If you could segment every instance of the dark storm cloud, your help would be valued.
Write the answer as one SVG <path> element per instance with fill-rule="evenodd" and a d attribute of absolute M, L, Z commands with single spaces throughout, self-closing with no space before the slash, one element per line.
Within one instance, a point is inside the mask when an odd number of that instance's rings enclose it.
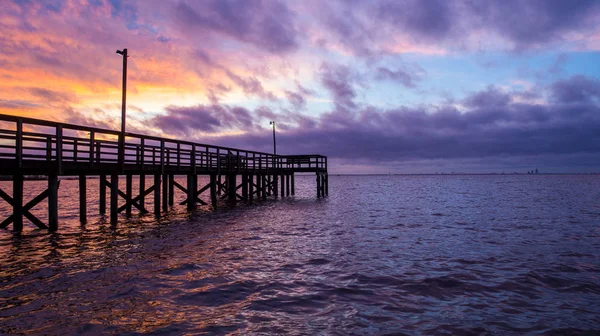
<path fill-rule="evenodd" d="M 508 93 L 504 93 L 494 87 L 473 94 L 459 103 L 467 109 L 461 110 L 452 105 L 438 107 L 426 106 L 415 108 L 401 107 L 390 109 L 380 109 L 370 106 L 359 107 L 351 112 L 344 108 L 336 109 L 315 119 L 297 114 L 296 124 L 288 124 L 287 130 L 278 134 L 277 140 L 282 153 L 319 153 L 347 161 L 356 160 L 373 164 L 406 160 L 465 159 L 485 160 L 491 158 L 530 156 L 543 156 L 547 157 L 576 155 L 594 157 L 593 161 L 600 165 L 600 92 L 597 81 L 581 77 L 575 77 L 552 84 L 546 92 L 555 98 L 547 104 L 520 103 Z M 220 127 L 212 113 L 209 119 L 201 110 L 171 109 L 169 115 L 155 118 L 156 126 L 165 125 L 165 131 L 176 132 L 183 129 L 188 133 L 193 126 L 200 130 L 216 131 Z M 253 131 L 238 135 L 220 137 L 214 140 L 224 145 L 233 146 L 244 144 L 258 150 L 269 150 L 269 133 L 263 128 L 258 127 Z M 347 89 L 341 88 L 338 97 L 345 99 L 352 96 Z M 277 114 L 269 110 L 261 112 L 263 117 L 276 118 Z M 214 111 L 222 111 L 220 107 L 213 107 Z M 580 98 L 574 106 L 573 101 L 576 97 Z M 291 113 L 284 118 L 292 120 Z"/>
<path fill-rule="evenodd" d="M 196 35 L 201 35 L 208 32 L 214 32 L 226 35 L 235 39 L 255 45 L 271 53 L 284 53 L 297 49 L 297 32 L 294 21 L 294 15 L 284 3 L 279 1 L 260 1 L 213 0 L 200 2 L 194 1 L 189 2 L 181 1 L 175 5 L 175 15 L 177 22 L 184 30 Z"/>

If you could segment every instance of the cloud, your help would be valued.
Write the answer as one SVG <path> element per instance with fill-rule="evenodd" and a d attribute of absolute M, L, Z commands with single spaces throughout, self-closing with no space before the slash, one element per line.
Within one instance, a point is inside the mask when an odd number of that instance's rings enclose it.
<path fill-rule="evenodd" d="M 573 1 L 551 0 L 500 0 L 480 1 L 458 0 L 454 1 L 434 0 L 405 0 L 401 1 L 385 0 L 363 2 L 338 0 L 329 2 L 327 6 L 320 6 L 313 11 L 327 29 L 326 40 L 341 44 L 355 55 L 371 58 L 387 54 L 405 51 L 424 50 L 428 48 L 442 48 L 447 50 L 480 49 L 482 44 L 495 44 L 495 48 L 520 51 L 534 49 L 567 41 L 575 34 L 585 36 L 592 41 L 594 33 L 599 32 L 598 14 L 600 10 L 600 2 L 592 0 Z M 393 47 L 395 43 L 402 47 Z"/>
<path fill-rule="evenodd" d="M 342 162 L 358 162 L 374 166 L 389 165 L 399 161 L 454 160 L 469 160 L 473 162 L 500 161 L 504 158 L 537 157 L 556 163 L 562 158 L 577 156 L 588 163 L 593 162 L 600 165 L 600 111 L 598 82 L 584 77 L 575 77 L 554 83 L 546 89 L 546 94 L 556 96 L 552 102 L 544 105 L 518 102 L 511 96 L 518 93 L 505 93 L 494 87 L 489 87 L 483 91 L 475 92 L 460 102 L 461 110 L 453 105 L 409 107 L 399 107 L 388 109 L 380 109 L 370 106 L 359 107 L 351 114 L 345 109 L 335 109 L 317 118 L 307 118 L 301 114 L 291 113 L 283 118 L 289 121 L 294 114 L 297 118 L 277 135 L 278 144 L 282 154 L 320 153 Z M 194 134 L 193 130 L 216 132 L 224 126 L 221 121 L 217 121 L 216 115 L 224 115 L 226 120 L 233 120 L 225 127 L 234 126 L 241 119 L 232 113 L 233 107 L 213 107 L 186 109 L 171 108 L 168 116 L 154 118 L 155 124 L 167 132 L 182 130 L 187 134 Z M 258 150 L 269 150 L 269 134 L 261 127 L 247 127 L 245 132 L 218 137 L 219 144 L 231 146 L 245 145 Z M 278 118 L 271 110 L 254 111 L 261 117 Z M 338 95 L 342 100 L 352 96 L 347 89 L 340 89 Z M 581 98 L 575 111 L 570 104 L 576 96 Z M 250 111 L 244 111 L 244 123 L 251 123 Z"/>
<path fill-rule="evenodd" d="M 416 69 L 401 68 L 394 70 L 390 69 L 386 67 L 378 67 L 376 71 L 376 79 L 381 80 L 389 80 L 400 83 L 403 86 L 407 88 L 416 88 L 417 84 L 421 79 L 423 70 L 417 67 Z"/>
<path fill-rule="evenodd" d="M 597 105 L 600 101 L 600 80 L 577 75 L 567 79 L 556 81 L 551 88 L 551 96 L 555 103 L 591 103 L 595 101 Z"/>
<path fill-rule="evenodd" d="M 150 124 L 158 128 L 164 133 L 183 137 L 194 136 L 196 132 L 208 133 L 214 133 L 237 129 L 250 131 L 254 129 L 254 119 L 248 110 L 242 107 L 234 107 L 215 105 L 196 105 L 198 106 L 185 107 L 170 106 L 166 108 L 167 113 L 164 115 L 159 115 L 154 117 L 150 120 Z"/>
<path fill-rule="evenodd" d="M 258 97 L 269 100 L 277 100 L 274 94 L 264 89 L 264 88 L 259 80 L 253 77 L 243 77 L 239 76 L 228 70 L 227 69 L 226 73 L 229 78 L 236 84 L 243 89 L 245 93 L 258 96 Z"/>
<path fill-rule="evenodd" d="M 353 86 L 358 80 L 357 76 L 349 67 L 327 63 L 323 63 L 321 66 L 321 70 L 320 77 L 322 85 L 330 92 L 334 99 L 335 103 L 345 107 L 352 108 L 357 107 L 353 100 L 356 96 L 356 92 Z"/>
<path fill-rule="evenodd" d="M 285 3 L 278 1 L 246 1 L 224 0 L 210 0 L 201 2 L 194 1 L 190 2 L 178 1 L 174 8 L 175 19 L 181 29 L 191 34 L 204 35 L 211 33 L 221 34 L 239 41 L 251 44 L 270 53 L 287 53 L 295 50 L 298 46 L 294 15 L 289 9 Z"/>

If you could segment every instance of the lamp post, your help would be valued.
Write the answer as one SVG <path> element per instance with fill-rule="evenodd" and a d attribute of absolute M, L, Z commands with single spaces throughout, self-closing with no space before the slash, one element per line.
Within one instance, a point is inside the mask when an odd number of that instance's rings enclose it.
<path fill-rule="evenodd" d="M 274 156 L 273 161 L 274 159 L 274 168 L 277 168 L 275 167 L 276 153 L 276 134 L 275 125 L 275 121 L 270 121 L 270 125 L 272 125 L 273 131 L 273 140 Z"/>
<path fill-rule="evenodd" d="M 122 102 L 121 125 L 121 133 L 119 139 L 119 158 L 118 158 L 121 171 L 122 173 L 124 169 L 124 147 L 125 143 L 126 121 L 126 92 L 127 70 L 127 63 L 128 53 L 126 47 L 122 50 L 117 50 L 116 53 L 122 55 L 123 59 L 122 87 Z"/>

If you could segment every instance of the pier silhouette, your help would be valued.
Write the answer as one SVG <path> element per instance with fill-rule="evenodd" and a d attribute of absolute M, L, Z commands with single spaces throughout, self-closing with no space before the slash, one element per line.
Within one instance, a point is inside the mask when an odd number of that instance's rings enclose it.
<path fill-rule="evenodd" d="M 12 175 L 12 196 L 0 189 L 0 197 L 12 206 L 14 212 L 0 223 L 0 228 L 6 228 L 11 224 L 15 232 L 23 231 L 23 219 L 26 218 L 37 227 L 57 231 L 59 222 L 58 205 L 59 176 L 77 176 L 79 180 L 79 218 L 84 223 L 87 217 L 86 197 L 88 176 L 99 176 L 99 212 L 104 215 L 109 204 L 110 222 L 116 223 L 121 212 L 131 215 L 134 209 L 140 213 L 149 213 L 145 202 L 147 197 L 153 198 L 153 211 L 156 217 L 173 205 L 175 188 L 185 192 L 186 198 L 181 204 L 192 210 L 198 205 L 209 205 L 198 196 L 206 192 L 210 194 L 210 205 L 216 209 L 219 199 L 231 202 L 252 201 L 269 197 L 287 196 L 295 194 L 294 173 L 316 173 L 316 197 L 325 197 L 328 193 L 327 157 L 322 155 L 280 155 L 165 138 L 9 115 L 0 114 L 0 122 L 3 126 L 0 132 L 0 175 Z M 26 175 L 46 176 L 48 184 L 47 189 L 24 204 L 23 191 Z M 43 223 L 29 211 L 45 199 L 48 203 L 48 223 Z M 198 186 L 198 180 L 199 175 L 210 176 L 209 184 Z M 187 182 L 185 186 L 175 180 L 175 176 L 187 176 Z M 139 191 L 134 195 L 133 177 L 139 178 Z M 119 176 L 125 176 L 125 190 L 120 189 Z M 153 176 L 153 185 L 146 186 L 146 176 Z M 119 205 L 119 199 L 123 199 L 125 204 Z"/>

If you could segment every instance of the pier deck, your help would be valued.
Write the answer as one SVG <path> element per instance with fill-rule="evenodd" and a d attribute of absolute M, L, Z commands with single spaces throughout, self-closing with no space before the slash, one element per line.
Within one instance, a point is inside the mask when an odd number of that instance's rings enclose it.
<path fill-rule="evenodd" d="M 131 133 L 123 134 L 117 131 L 0 114 L 0 175 L 12 176 L 13 188 L 12 196 L 0 189 L 0 197 L 13 206 L 13 214 L 0 223 L 0 228 L 7 228 L 11 223 L 15 232 L 23 229 L 23 216 L 38 227 L 53 230 L 58 230 L 57 201 L 60 176 L 79 176 L 80 220 L 86 222 L 86 177 L 91 176 L 100 176 L 99 198 L 101 215 L 106 212 L 106 190 L 110 195 L 110 222 L 117 222 L 119 212 L 125 211 L 129 216 L 134 208 L 143 213 L 147 211 L 144 200 L 153 193 L 155 215 L 159 216 L 173 204 L 173 194 L 176 188 L 186 193 L 187 199 L 183 202 L 191 211 L 197 204 L 208 205 L 198 197 L 204 192 L 210 193 L 211 205 L 216 208 L 219 199 L 226 199 L 230 202 L 247 201 L 280 195 L 284 197 L 294 193 L 294 173 L 316 173 L 317 197 L 328 195 L 327 157 L 320 155 L 280 155 Z M 27 203 L 23 204 L 23 188 L 25 175 L 47 176 L 48 189 Z M 48 200 L 48 224 L 42 222 L 30 213 L 30 209 L 45 199 Z M 210 183 L 198 189 L 198 175 L 210 176 Z M 138 195 L 133 195 L 132 180 L 134 176 L 139 177 L 140 190 Z M 177 175 L 187 175 L 187 186 L 182 186 L 174 180 Z M 119 190 L 119 176 L 126 176 L 126 191 Z M 145 182 L 147 174 L 155 177 L 153 185 L 146 189 Z M 124 205 L 119 205 L 119 197 L 124 200 Z"/>

